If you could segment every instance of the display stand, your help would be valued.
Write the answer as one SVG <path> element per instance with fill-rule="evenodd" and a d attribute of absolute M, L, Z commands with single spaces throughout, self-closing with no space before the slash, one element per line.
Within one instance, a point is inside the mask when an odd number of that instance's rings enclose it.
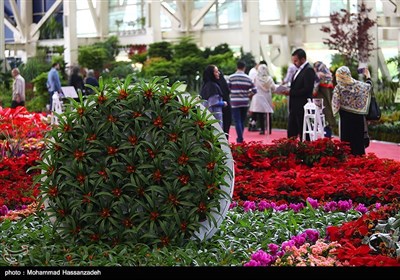
<path fill-rule="evenodd" d="M 323 113 L 323 99 L 308 99 L 308 101 L 304 107 L 303 133 L 302 138 L 303 141 L 307 140 L 314 141 L 324 137 L 325 117 Z M 305 138 L 308 134 L 309 138 Z"/>
<path fill-rule="evenodd" d="M 58 118 L 55 113 L 60 114 L 64 113 L 63 112 L 63 108 L 62 110 L 63 103 L 59 96 L 58 92 L 54 92 L 52 98 L 52 107 L 51 118 L 51 122 L 52 126 L 54 124 L 59 125 Z"/>

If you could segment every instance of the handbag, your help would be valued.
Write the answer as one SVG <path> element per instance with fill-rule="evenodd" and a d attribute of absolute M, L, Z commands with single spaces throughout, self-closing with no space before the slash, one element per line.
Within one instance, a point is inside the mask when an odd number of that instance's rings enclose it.
<path fill-rule="evenodd" d="M 371 98 L 369 108 L 366 117 L 367 120 L 379 120 L 381 117 L 381 111 L 378 104 L 376 100 L 376 98 L 372 90 L 371 91 Z"/>

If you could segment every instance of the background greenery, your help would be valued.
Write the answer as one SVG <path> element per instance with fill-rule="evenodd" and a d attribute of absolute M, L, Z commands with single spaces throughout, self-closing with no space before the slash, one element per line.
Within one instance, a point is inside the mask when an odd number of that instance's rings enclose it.
<path fill-rule="evenodd" d="M 113 36 L 105 41 L 86 46 L 79 47 L 78 54 L 79 66 L 94 70 L 97 77 L 102 76 L 105 81 L 116 78 L 123 80 L 128 74 L 133 74 L 133 80 L 150 80 L 155 76 L 163 76 L 171 82 L 181 81 L 187 84 L 187 91 L 194 95 L 199 94 L 202 81 L 203 70 L 209 64 L 216 64 L 226 76 L 236 72 L 236 63 L 239 59 L 245 61 L 247 66 L 247 72 L 257 63 L 251 53 L 246 53 L 241 50 L 240 54 L 236 54 L 224 43 L 213 48 L 199 49 L 191 37 L 182 37 L 177 43 L 165 42 L 156 42 L 145 46 L 141 45 L 119 46 L 117 37 Z M 26 93 L 27 97 L 26 106 L 29 111 L 38 112 L 45 111 L 48 100 L 48 94 L 45 84 L 52 62 L 60 62 L 62 68 L 60 72 L 63 85 L 67 85 L 68 81 L 62 54 L 64 50 L 63 45 L 50 48 L 39 47 L 36 57 L 29 58 L 27 62 L 17 65 L 26 81 L 27 86 Z M 396 91 L 399 86 L 400 55 L 389 59 L 387 63 L 390 69 L 397 69 L 397 73 L 392 81 L 381 77 L 375 85 L 375 94 L 383 114 L 381 120 L 369 123 L 370 136 L 373 139 L 400 143 L 400 113 L 400 103 L 394 103 Z M 287 129 L 287 101 L 285 96 L 274 95 L 275 111 L 273 115 L 273 127 Z M 10 70 L 6 66 L 6 71 L 0 74 L 0 106 L 7 107 L 11 106 L 11 90 L 12 80 Z M 332 55 L 331 70 L 333 74 L 339 66 L 346 65 L 346 57 L 340 54 Z M 130 49 L 129 54 L 130 61 L 115 61 L 120 49 Z M 357 72 L 357 65 L 354 61 L 349 66 L 355 78 L 359 78 Z M 282 67 L 282 76 L 286 75 L 287 67 Z M 337 128 L 334 128 L 334 133 L 337 134 Z"/>

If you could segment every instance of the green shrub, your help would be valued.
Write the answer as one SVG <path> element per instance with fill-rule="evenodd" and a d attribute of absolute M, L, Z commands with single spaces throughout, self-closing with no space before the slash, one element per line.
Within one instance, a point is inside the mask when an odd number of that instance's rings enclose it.
<path fill-rule="evenodd" d="M 46 111 L 46 105 L 48 104 L 49 100 L 49 96 L 47 92 L 45 93 L 41 92 L 43 93 L 38 93 L 29 100 L 26 101 L 25 108 L 26 106 L 27 111 L 32 112 L 42 112 Z"/>
<path fill-rule="evenodd" d="M 379 123 L 377 124 L 373 123 L 369 124 L 368 129 L 369 136 L 373 139 L 383 141 L 396 143 L 400 143 L 400 121 L 395 121 L 397 122 L 391 122 Z"/>
<path fill-rule="evenodd" d="M 129 75 L 123 84 L 117 79 L 106 84 L 100 79 L 100 86 L 96 93 L 79 102 L 72 100 L 73 109 L 65 112 L 59 119 L 60 124 L 49 131 L 46 149 L 38 166 L 33 168 L 42 170 L 42 174 L 37 176 L 36 183 L 41 180 L 41 194 L 56 228 L 63 237 L 70 237 L 73 241 L 85 243 L 99 241 L 115 244 L 125 241 L 152 244 L 180 243 L 197 235 L 200 228 L 207 227 L 203 222 L 217 224 L 216 215 L 221 217 L 221 200 L 229 200 L 233 190 L 229 183 L 233 178 L 232 167 L 228 167 L 230 151 L 224 134 L 218 132 L 214 126 L 217 122 L 208 111 L 200 108 L 200 100 L 177 90 L 180 83 L 175 83 L 170 87 L 167 80 L 160 82 L 159 76 L 148 83 L 143 82 L 131 84 Z"/>

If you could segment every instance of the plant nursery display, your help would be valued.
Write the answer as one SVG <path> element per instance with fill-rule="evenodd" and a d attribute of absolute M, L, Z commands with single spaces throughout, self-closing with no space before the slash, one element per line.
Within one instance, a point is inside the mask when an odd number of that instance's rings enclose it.
<path fill-rule="evenodd" d="M 274 140 L 272 144 L 253 142 L 226 145 L 225 135 L 215 128 L 216 120 L 198 104 L 199 100 L 178 90 L 179 84 L 169 86 L 167 82 L 156 79 L 148 83 L 132 83 L 128 80 L 103 83 L 93 97 L 69 103 L 64 114 L 58 115 L 60 125 L 50 125 L 50 116 L 43 113 L 31 113 L 22 108 L 0 110 L 0 128 L 3 132 L 0 143 L 0 181 L 2 188 L 0 195 L 0 267 L 24 268 L 54 266 L 112 268 L 162 267 L 249 266 L 263 266 L 266 273 L 283 272 L 270 267 L 295 266 L 398 267 L 400 252 L 399 230 L 400 224 L 400 162 L 378 157 L 372 153 L 361 156 L 352 156 L 346 143 L 327 138 L 304 142 L 285 138 Z"/>

